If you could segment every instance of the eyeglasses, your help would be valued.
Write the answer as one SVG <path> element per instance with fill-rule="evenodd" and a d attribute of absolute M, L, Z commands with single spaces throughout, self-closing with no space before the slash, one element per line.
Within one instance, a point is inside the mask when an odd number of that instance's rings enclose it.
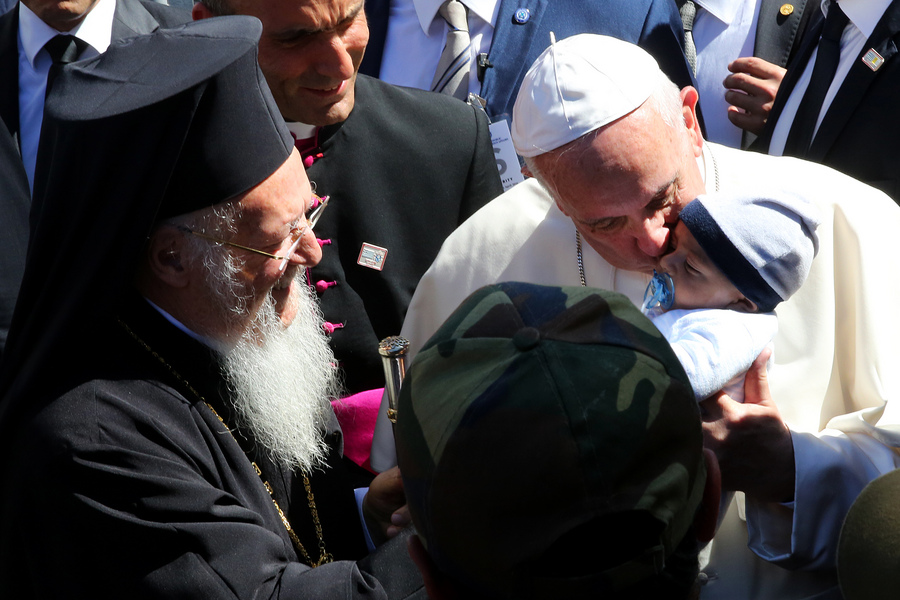
<path fill-rule="evenodd" d="M 305 218 L 306 224 L 291 232 L 291 246 L 284 255 L 278 255 L 225 240 L 197 231 L 185 226 L 180 225 L 176 227 L 182 232 L 212 241 L 216 243 L 232 247 L 280 261 L 279 270 L 286 269 L 289 259 L 295 252 L 307 230 L 312 231 L 328 204 L 331 196 L 318 196 L 313 193 L 313 206 Z"/>

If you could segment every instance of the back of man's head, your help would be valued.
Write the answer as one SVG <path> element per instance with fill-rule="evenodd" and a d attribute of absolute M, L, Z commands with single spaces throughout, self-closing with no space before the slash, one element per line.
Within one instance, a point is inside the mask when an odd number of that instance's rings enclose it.
<path fill-rule="evenodd" d="M 697 576 L 697 542 L 692 526 L 706 483 L 699 412 L 688 381 L 674 353 L 653 325 L 622 295 L 579 287 L 561 288 L 509 282 L 481 289 L 467 299 L 423 348 L 411 366 L 402 389 L 396 433 L 398 456 L 414 524 L 437 568 L 463 588 L 488 597 L 533 598 L 631 597 L 637 589 L 663 597 L 685 597 Z"/>

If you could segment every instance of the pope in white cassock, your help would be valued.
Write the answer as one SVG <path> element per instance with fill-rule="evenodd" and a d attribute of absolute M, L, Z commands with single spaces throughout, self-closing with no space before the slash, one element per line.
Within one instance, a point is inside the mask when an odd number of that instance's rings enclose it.
<path fill-rule="evenodd" d="M 702 193 L 745 190 L 759 184 L 799 193 L 817 204 L 825 218 L 819 229 L 820 249 L 804 287 L 778 309 L 775 364 L 768 382 L 772 397 L 748 397 L 742 405 L 723 395 L 704 402 L 706 444 L 719 456 L 725 489 L 739 490 L 701 564 L 702 598 L 757 599 L 840 598 L 835 571 L 835 551 L 842 521 L 853 501 L 869 480 L 900 465 L 900 402 L 888 402 L 900 395 L 900 318 L 894 304 L 900 296 L 899 260 L 894 241 L 900 228 L 900 208 L 883 193 L 828 168 L 800 160 L 750 153 L 704 142 L 696 116 L 697 91 L 690 87 L 679 90 L 663 76 L 654 60 L 637 46 L 602 36 L 580 35 L 559 42 L 544 51 L 526 76 L 513 111 L 513 139 L 532 177 L 481 209 L 446 240 L 436 260 L 420 282 L 402 330 L 414 353 L 466 296 L 483 285 L 507 280 L 552 285 L 582 285 L 619 291 L 639 305 L 650 275 L 668 246 L 668 237 L 682 207 Z M 394 464 L 393 445 L 387 420 L 380 415 L 371 461 L 379 470 Z"/>

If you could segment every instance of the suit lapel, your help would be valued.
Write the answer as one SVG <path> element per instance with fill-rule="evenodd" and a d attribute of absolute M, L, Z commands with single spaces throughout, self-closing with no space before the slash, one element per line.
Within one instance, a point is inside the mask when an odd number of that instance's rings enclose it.
<path fill-rule="evenodd" d="M 18 148 L 19 117 L 18 94 L 18 3 L 13 9 L 0 17 L 0 83 L 0 117 L 5 125 Z"/>
<path fill-rule="evenodd" d="M 781 114 L 785 104 L 800 77 L 804 71 L 812 53 L 817 45 L 824 23 L 824 19 L 817 19 L 816 24 L 808 29 L 803 41 L 791 68 L 787 72 L 779 87 L 772 109 L 768 117 L 764 131 L 751 147 L 751 149 L 766 153 L 768 150 L 773 129 Z"/>
<path fill-rule="evenodd" d="M 489 59 L 493 66 L 485 71 L 484 80 L 481 87 L 481 96 L 488 99 L 488 113 L 492 120 L 503 115 L 496 114 L 509 104 L 512 95 L 518 93 L 518 86 L 514 85 L 516 81 L 521 81 L 525 72 L 531 65 L 522 60 L 534 43 L 540 43 L 542 49 L 550 45 L 550 38 L 534 40 L 537 33 L 543 35 L 540 23 L 546 10 L 551 10 L 547 0 L 501 0 L 489 55 Z M 528 20 L 523 24 L 517 23 L 514 17 L 517 10 L 527 9 L 530 13 Z"/>
<path fill-rule="evenodd" d="M 804 15 L 808 15 L 807 10 L 814 10 L 818 5 L 807 8 L 808 0 L 793 0 L 793 11 L 787 16 L 781 14 L 781 7 L 785 5 L 782 0 L 761 0 L 754 46 L 754 56 L 758 57 L 782 67 L 786 67 L 791 56 L 795 41 L 798 35 L 803 35 L 799 28 L 804 21 Z"/>
<path fill-rule="evenodd" d="M 150 33 L 159 28 L 159 24 L 156 20 L 142 5 L 138 0 L 116 0 L 116 6 L 112 29 L 112 40 L 115 41 Z"/>
<path fill-rule="evenodd" d="M 813 161 L 822 161 L 856 110 L 872 83 L 890 67 L 886 64 L 897 54 L 898 49 L 894 38 L 900 31 L 900 0 L 894 0 L 885 12 L 872 34 L 867 40 L 860 55 L 856 58 L 830 106 L 810 147 L 807 158 Z M 881 55 L 885 62 L 876 72 L 860 60 L 872 48 Z"/>

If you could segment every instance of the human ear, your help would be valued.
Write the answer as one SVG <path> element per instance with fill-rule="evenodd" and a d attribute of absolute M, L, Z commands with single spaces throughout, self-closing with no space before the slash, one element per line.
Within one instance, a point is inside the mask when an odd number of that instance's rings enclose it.
<path fill-rule="evenodd" d="M 716 455 L 712 450 L 704 448 L 703 451 L 707 474 L 701 503 L 695 516 L 694 524 L 698 541 L 705 543 L 713 539 L 718 521 L 718 516 L 721 497 L 721 473 Z"/>
<path fill-rule="evenodd" d="M 728 306 L 728 308 L 739 312 L 750 313 L 754 313 L 758 312 L 758 306 L 752 301 L 745 297 L 740 297 L 742 298 L 732 301 Z"/>
<path fill-rule="evenodd" d="M 184 234 L 172 225 L 162 225 L 151 234 L 146 255 L 147 266 L 149 273 L 162 282 L 172 287 L 186 287 L 190 280 L 190 275 L 184 264 L 183 255 L 185 240 Z"/>
<path fill-rule="evenodd" d="M 685 126 L 688 132 L 695 157 L 699 157 L 702 153 L 703 141 L 702 133 L 698 117 L 696 112 L 699 95 L 696 89 L 690 86 L 687 86 L 681 90 L 680 94 L 682 102 L 682 110 Z"/>

